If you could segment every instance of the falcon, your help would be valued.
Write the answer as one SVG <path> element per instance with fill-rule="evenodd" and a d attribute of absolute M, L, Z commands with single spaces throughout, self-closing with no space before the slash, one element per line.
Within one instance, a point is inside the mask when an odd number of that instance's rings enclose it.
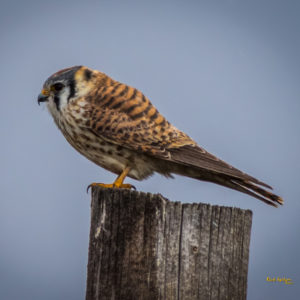
<path fill-rule="evenodd" d="M 212 182 L 247 194 L 275 207 L 279 204 L 283 204 L 283 199 L 267 190 L 272 188 L 265 183 L 237 169 L 209 153 L 186 134 L 172 125 L 159 112 L 145 95 L 135 88 L 119 82 L 99 71 L 82 66 L 75 66 L 58 71 L 47 79 L 38 98 L 38 103 L 47 102 L 47 107 L 56 124 L 68 142 L 80 153 L 99 166 L 118 175 L 117 179 L 111 184 L 93 183 L 89 186 L 100 186 L 110 188 L 133 188 L 132 185 L 123 183 L 126 176 L 139 180 L 144 180 L 156 172 L 168 177 L 177 174 L 204 181 Z"/>

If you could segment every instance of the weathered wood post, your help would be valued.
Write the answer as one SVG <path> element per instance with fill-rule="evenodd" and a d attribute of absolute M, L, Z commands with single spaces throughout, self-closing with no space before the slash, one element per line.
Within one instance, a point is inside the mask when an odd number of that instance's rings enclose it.
<path fill-rule="evenodd" d="M 172 202 L 159 195 L 155 195 L 126 190 L 93 188 L 92 192 L 90 237 L 86 299 L 91 300 L 101 299 L 132 300 L 178 299 L 185 300 L 202 299 L 239 300 L 246 299 L 249 246 L 252 217 L 252 211 L 228 207 L 213 206 L 205 204 L 183 204 L 179 202 Z"/>

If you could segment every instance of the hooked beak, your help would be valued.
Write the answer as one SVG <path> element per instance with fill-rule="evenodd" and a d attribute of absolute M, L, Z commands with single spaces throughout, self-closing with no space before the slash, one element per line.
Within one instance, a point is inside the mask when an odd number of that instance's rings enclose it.
<path fill-rule="evenodd" d="M 39 106 L 40 104 L 40 102 L 47 102 L 48 100 L 49 92 L 47 90 L 43 89 L 39 95 L 38 97 L 38 101 L 37 99 Z"/>

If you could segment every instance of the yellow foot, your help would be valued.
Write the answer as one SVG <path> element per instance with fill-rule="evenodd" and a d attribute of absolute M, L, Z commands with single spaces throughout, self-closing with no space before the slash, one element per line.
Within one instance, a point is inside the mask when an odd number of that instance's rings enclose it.
<path fill-rule="evenodd" d="M 130 184 L 119 184 L 116 182 L 112 184 L 95 183 L 91 183 L 87 188 L 87 193 L 91 187 L 95 187 L 99 186 L 97 187 L 108 188 L 117 188 L 132 189 L 136 190 L 135 186 L 134 186 Z"/>

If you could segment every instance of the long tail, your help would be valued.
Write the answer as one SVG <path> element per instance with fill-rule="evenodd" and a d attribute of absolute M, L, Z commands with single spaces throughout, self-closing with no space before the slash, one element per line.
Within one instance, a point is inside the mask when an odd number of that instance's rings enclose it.
<path fill-rule="evenodd" d="M 281 197 L 266 190 L 256 184 L 249 181 L 237 178 L 235 178 L 228 176 L 224 176 L 223 174 L 218 176 L 214 176 L 213 180 L 207 180 L 232 189 L 236 190 L 249 195 L 258 199 L 269 205 L 276 207 L 278 207 L 277 203 L 278 204 L 283 205 L 284 201 Z M 203 180 L 203 178 L 197 178 L 195 179 Z"/>
<path fill-rule="evenodd" d="M 225 162 L 209 153 L 204 149 L 196 145 L 186 145 L 181 147 L 169 149 L 169 158 L 167 159 L 173 163 L 170 170 L 175 173 L 197 179 L 212 182 L 244 193 L 256 198 L 270 205 L 277 207 L 277 204 L 283 205 L 283 199 L 280 197 L 266 190 L 267 189 L 272 189 L 272 187 L 261 181 L 237 169 Z"/>

